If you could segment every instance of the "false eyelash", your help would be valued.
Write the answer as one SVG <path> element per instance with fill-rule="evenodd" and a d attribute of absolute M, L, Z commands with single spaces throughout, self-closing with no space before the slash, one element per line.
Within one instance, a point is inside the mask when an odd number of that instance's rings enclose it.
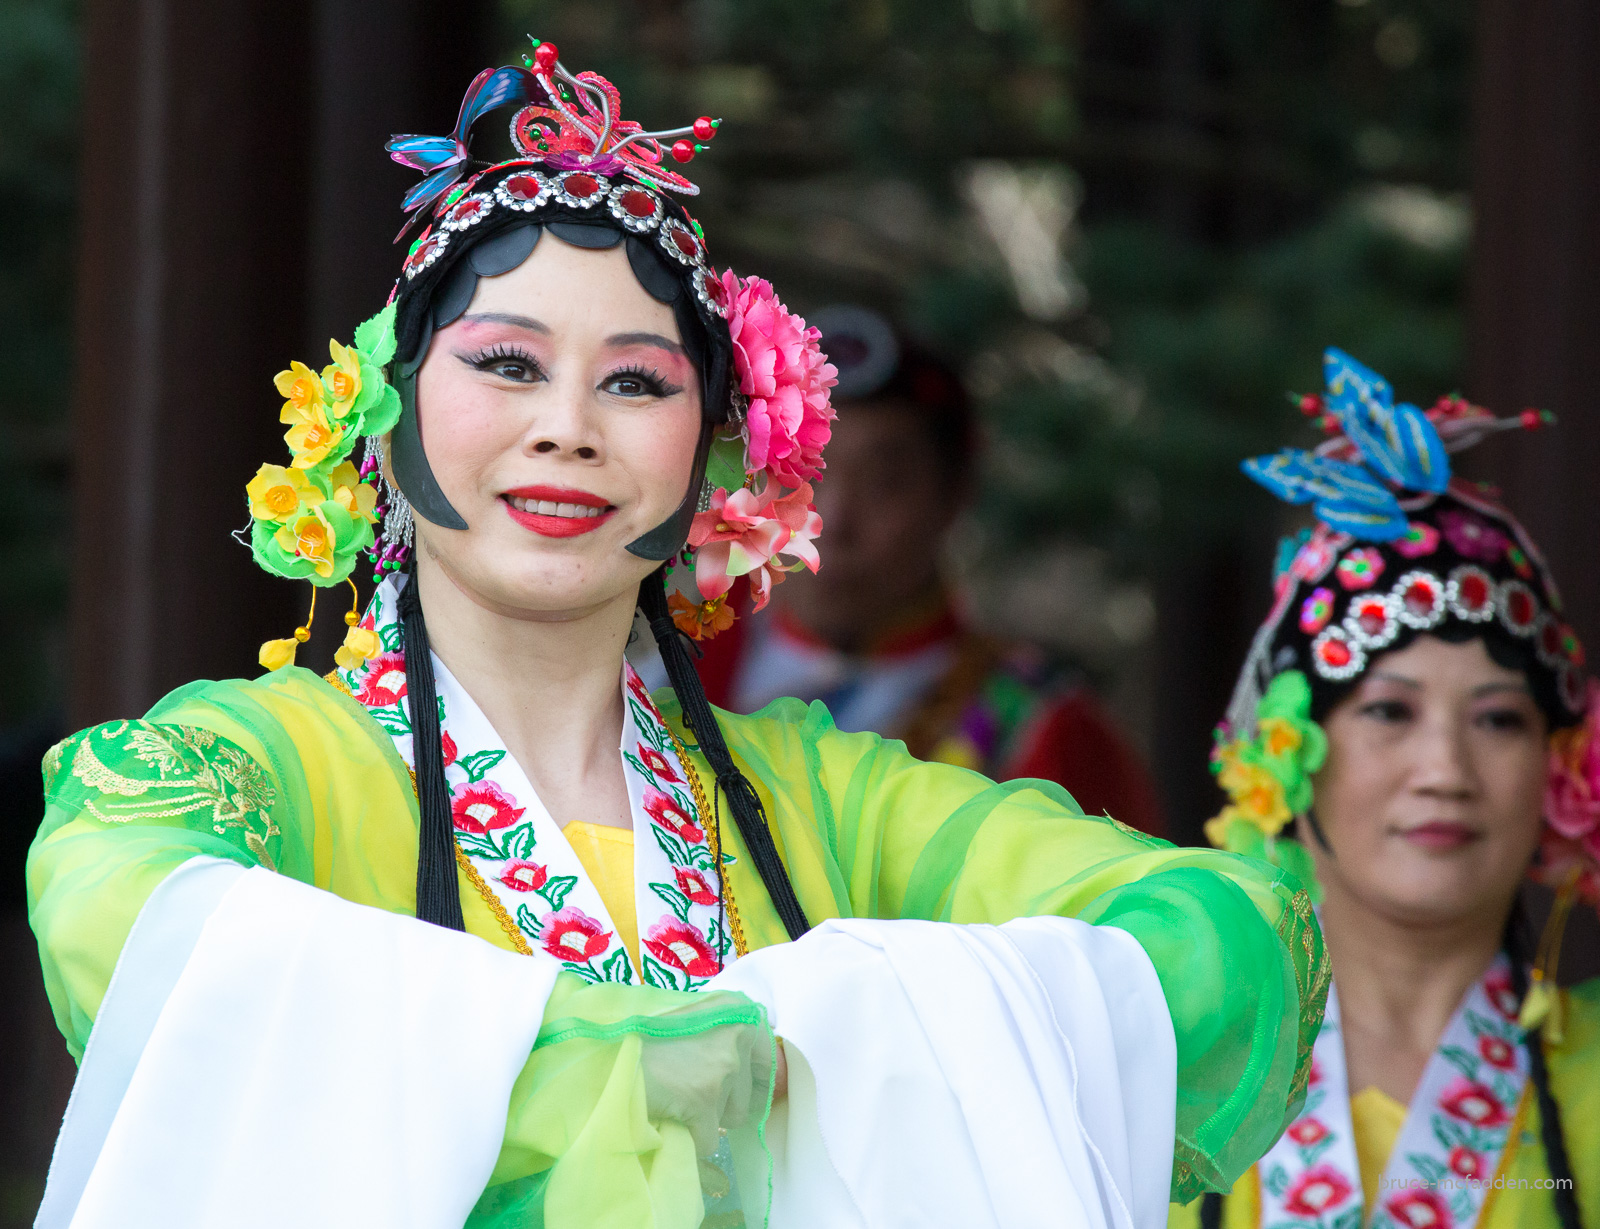
<path fill-rule="evenodd" d="M 543 367 L 535 357 L 518 346 L 500 343 L 465 358 L 469 364 L 480 369 L 486 368 L 493 363 L 507 360 L 523 363 L 539 376 L 544 374 Z"/>
<path fill-rule="evenodd" d="M 606 377 L 606 382 L 622 377 L 632 377 L 644 384 L 652 396 L 661 397 L 674 395 L 682 391 L 681 387 L 668 382 L 658 371 L 638 364 L 634 364 L 611 372 Z"/>

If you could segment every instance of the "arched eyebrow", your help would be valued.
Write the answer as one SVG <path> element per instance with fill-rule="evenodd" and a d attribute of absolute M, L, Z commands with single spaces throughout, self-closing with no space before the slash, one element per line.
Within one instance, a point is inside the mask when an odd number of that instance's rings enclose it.
<path fill-rule="evenodd" d="M 536 319 L 518 314 L 494 312 L 481 312 L 464 315 L 461 320 L 466 323 L 504 324 L 525 329 L 532 332 L 548 335 L 550 331 L 549 327 Z"/>
<path fill-rule="evenodd" d="M 1474 698 L 1499 692 L 1506 691 L 1531 695 L 1533 690 L 1525 678 L 1515 682 L 1505 681 L 1488 682 L 1475 687 L 1471 693 Z"/>
<path fill-rule="evenodd" d="M 613 335 L 607 339 L 607 345 L 617 347 L 636 345 L 645 345 L 660 348 L 678 357 L 687 357 L 684 346 L 662 335 L 650 332 L 629 332 Z"/>

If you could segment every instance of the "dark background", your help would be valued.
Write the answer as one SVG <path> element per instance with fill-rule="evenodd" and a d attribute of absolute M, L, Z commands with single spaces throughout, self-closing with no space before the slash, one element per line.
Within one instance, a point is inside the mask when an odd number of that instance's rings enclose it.
<path fill-rule="evenodd" d="M 983 496 L 951 554 L 979 618 L 1042 638 L 1101 682 L 1152 758 L 1175 834 L 1191 840 L 1219 801 L 1205 769 L 1210 733 L 1268 597 L 1268 563 L 1284 510 L 1237 474 L 1239 457 L 1310 437 L 1282 394 L 1317 388 L 1322 346 L 1344 346 L 1424 405 L 1453 388 L 1505 414 L 1532 403 L 1559 413 L 1557 432 L 1498 440 L 1470 464 L 1501 481 L 1564 582 L 1579 632 L 1600 646 L 1600 575 L 1590 557 L 1600 498 L 1600 353 L 1591 334 L 1600 304 L 1600 6 L 1581 0 L 1000 0 L 455 0 L 0 0 L 0 489 L 0 1116 L 0 1227 L 30 1223 L 73 1067 L 49 1021 L 23 911 L 21 864 L 39 813 L 37 761 L 50 742 L 85 723 L 138 713 L 182 682 L 254 673 L 257 645 L 299 623 L 306 593 L 258 572 L 227 532 L 246 520 L 241 487 L 258 464 L 283 452 L 270 378 L 294 356 L 312 361 L 383 303 L 397 269 L 398 198 L 413 179 L 380 151 L 392 131 L 445 132 L 476 69 L 517 56 L 526 33 L 557 41 L 568 64 L 613 76 L 632 116 L 655 128 L 719 113 L 724 131 L 690 170 L 716 261 L 771 277 L 797 311 L 848 298 L 896 311 L 969 372 L 992 444 Z M 1010 227 L 1007 200 L 1036 225 Z"/>

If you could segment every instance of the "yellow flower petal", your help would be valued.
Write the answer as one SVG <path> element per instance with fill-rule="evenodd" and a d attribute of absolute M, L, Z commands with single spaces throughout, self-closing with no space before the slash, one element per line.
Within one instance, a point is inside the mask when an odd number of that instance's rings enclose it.
<path fill-rule="evenodd" d="M 298 643 L 293 637 L 284 639 L 270 640 L 262 644 L 258 656 L 259 664 L 268 671 L 274 671 L 293 664 Z"/>
<path fill-rule="evenodd" d="M 302 470 L 263 464 L 247 485 L 246 492 L 251 513 L 256 519 L 283 522 L 306 506 L 314 506 L 325 498 L 320 490 L 310 481 Z"/>
<path fill-rule="evenodd" d="M 321 381 L 327 392 L 329 400 L 329 413 L 336 419 L 343 419 L 354 405 L 361 392 L 360 355 L 354 348 L 343 346 L 330 338 L 329 349 L 333 362 L 323 369 Z"/>
<path fill-rule="evenodd" d="M 296 414 L 305 415 L 314 407 L 321 406 L 324 400 L 324 391 L 321 378 L 304 364 L 296 361 L 291 363 L 290 368 L 277 374 L 274 379 L 276 390 L 287 399 L 283 413 L 288 414 L 292 409 Z M 290 421 L 285 416 L 282 421 Z"/>
<path fill-rule="evenodd" d="M 333 569 L 336 534 L 319 509 L 312 509 L 309 513 L 280 528 L 275 536 L 277 543 L 286 553 L 312 561 L 314 569 L 321 577 L 331 576 Z"/>

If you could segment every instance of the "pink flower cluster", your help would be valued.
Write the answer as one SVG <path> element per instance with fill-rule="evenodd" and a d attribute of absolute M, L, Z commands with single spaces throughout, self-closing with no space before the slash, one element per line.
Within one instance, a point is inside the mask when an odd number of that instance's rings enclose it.
<path fill-rule="evenodd" d="M 747 414 L 747 464 L 752 472 L 764 469 L 780 484 L 792 488 L 819 477 L 823 468 L 822 451 L 830 437 L 834 417 L 829 391 L 836 382 L 837 371 L 818 346 L 820 333 L 784 307 L 769 282 L 759 278 L 740 279 L 729 269 L 721 279 L 731 306 L 730 325 L 740 390 L 749 400 Z"/>
<path fill-rule="evenodd" d="M 1546 829 L 1543 835 L 1537 877 L 1548 885 L 1559 887 L 1576 871 L 1579 894 L 1591 905 L 1600 909 L 1600 737 L 1600 681 L 1590 679 L 1585 719 L 1580 725 L 1557 733 L 1551 740 L 1545 802 Z"/>
<path fill-rule="evenodd" d="M 812 489 L 807 482 L 783 496 L 777 483 L 770 481 L 761 495 L 744 487 L 731 493 L 720 487 L 712 496 L 709 509 L 695 516 L 687 541 L 695 548 L 696 582 L 702 597 L 709 601 L 727 593 L 738 576 L 749 576 L 756 611 L 768 602 L 772 585 L 781 580 L 784 573 L 804 566 L 815 572 L 821 563 L 814 543 L 822 528 L 821 517 L 811 505 Z"/>

